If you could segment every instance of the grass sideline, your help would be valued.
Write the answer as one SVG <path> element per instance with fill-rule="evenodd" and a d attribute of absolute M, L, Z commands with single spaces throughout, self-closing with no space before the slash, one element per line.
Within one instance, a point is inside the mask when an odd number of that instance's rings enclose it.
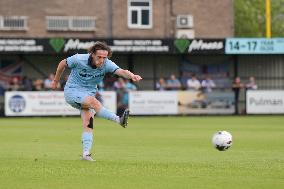
<path fill-rule="evenodd" d="M 80 161 L 81 149 L 81 122 L 79 118 L 0 118 L 0 188 L 7 189 L 11 188 L 16 189 L 37 189 L 50 188 L 55 189 L 102 188 L 111 189 L 115 188 L 156 189 L 175 188 L 179 189 L 186 188 L 216 188 L 247 189 L 256 188 L 271 189 L 284 188 L 284 116 L 229 116 L 189 117 L 131 117 L 129 121 L 129 128 L 125 129 L 111 122 L 100 119 L 95 119 L 95 144 L 93 150 L 97 162 L 93 163 Z M 219 130 L 227 130 L 233 134 L 233 146 L 227 152 L 219 152 L 212 147 L 211 140 L 212 135 Z"/>

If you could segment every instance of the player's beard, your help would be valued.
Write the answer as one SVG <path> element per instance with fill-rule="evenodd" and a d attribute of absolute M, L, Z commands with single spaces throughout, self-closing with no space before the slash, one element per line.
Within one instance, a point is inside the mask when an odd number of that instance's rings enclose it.
<path fill-rule="evenodd" d="M 102 67 L 103 63 L 104 62 L 100 63 L 99 61 L 95 61 L 95 66 L 99 68 Z"/>

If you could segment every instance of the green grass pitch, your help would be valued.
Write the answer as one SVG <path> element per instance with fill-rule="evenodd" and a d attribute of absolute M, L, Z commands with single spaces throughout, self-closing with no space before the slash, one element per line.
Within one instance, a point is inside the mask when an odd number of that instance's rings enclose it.
<path fill-rule="evenodd" d="M 284 116 L 244 116 L 238 117 L 229 116 L 189 117 L 131 117 L 129 121 L 130 125 L 125 129 L 109 121 L 95 118 L 95 144 L 92 150 L 97 161 L 93 163 L 80 160 L 81 150 L 81 122 L 79 117 L 63 118 L 0 118 L 0 189 L 40 189 L 44 188 L 57 189 L 99 189 L 103 188 L 110 189 L 118 188 L 125 189 L 131 188 L 160 189 L 170 188 L 177 189 L 190 188 L 194 189 L 199 188 L 203 189 L 212 188 L 249 189 L 256 188 L 271 189 L 284 188 Z M 222 152 L 218 151 L 212 147 L 211 140 L 212 135 L 219 130 L 227 130 L 233 134 L 233 145 L 228 151 Z"/>

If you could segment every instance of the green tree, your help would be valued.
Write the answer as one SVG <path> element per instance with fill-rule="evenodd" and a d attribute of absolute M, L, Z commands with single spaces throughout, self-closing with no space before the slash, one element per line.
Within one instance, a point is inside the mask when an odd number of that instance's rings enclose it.
<path fill-rule="evenodd" d="M 235 37 L 266 37 L 266 29 L 265 25 L 266 20 L 265 13 L 265 0 L 234 0 L 235 22 Z M 271 31 L 272 37 L 284 37 L 284 0 L 271 0 Z"/>

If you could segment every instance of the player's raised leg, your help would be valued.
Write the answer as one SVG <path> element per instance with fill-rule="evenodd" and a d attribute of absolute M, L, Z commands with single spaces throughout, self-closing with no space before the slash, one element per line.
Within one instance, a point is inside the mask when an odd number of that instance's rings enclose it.
<path fill-rule="evenodd" d="M 82 141 L 83 149 L 83 153 L 82 158 L 83 160 L 92 161 L 96 161 L 91 157 L 91 153 L 90 153 L 93 143 L 93 113 L 88 109 L 82 109 L 81 112 L 81 116 L 83 124 Z"/>
<path fill-rule="evenodd" d="M 122 116 L 120 117 L 114 113 L 110 111 L 104 107 L 102 105 L 95 97 L 89 96 L 87 97 L 86 97 L 84 101 L 81 105 L 82 105 L 82 108 L 90 108 L 95 110 L 96 111 L 96 115 L 103 118 L 113 121 L 117 123 L 118 123 L 125 128 L 127 125 L 128 124 L 129 110 L 126 109 Z"/>

